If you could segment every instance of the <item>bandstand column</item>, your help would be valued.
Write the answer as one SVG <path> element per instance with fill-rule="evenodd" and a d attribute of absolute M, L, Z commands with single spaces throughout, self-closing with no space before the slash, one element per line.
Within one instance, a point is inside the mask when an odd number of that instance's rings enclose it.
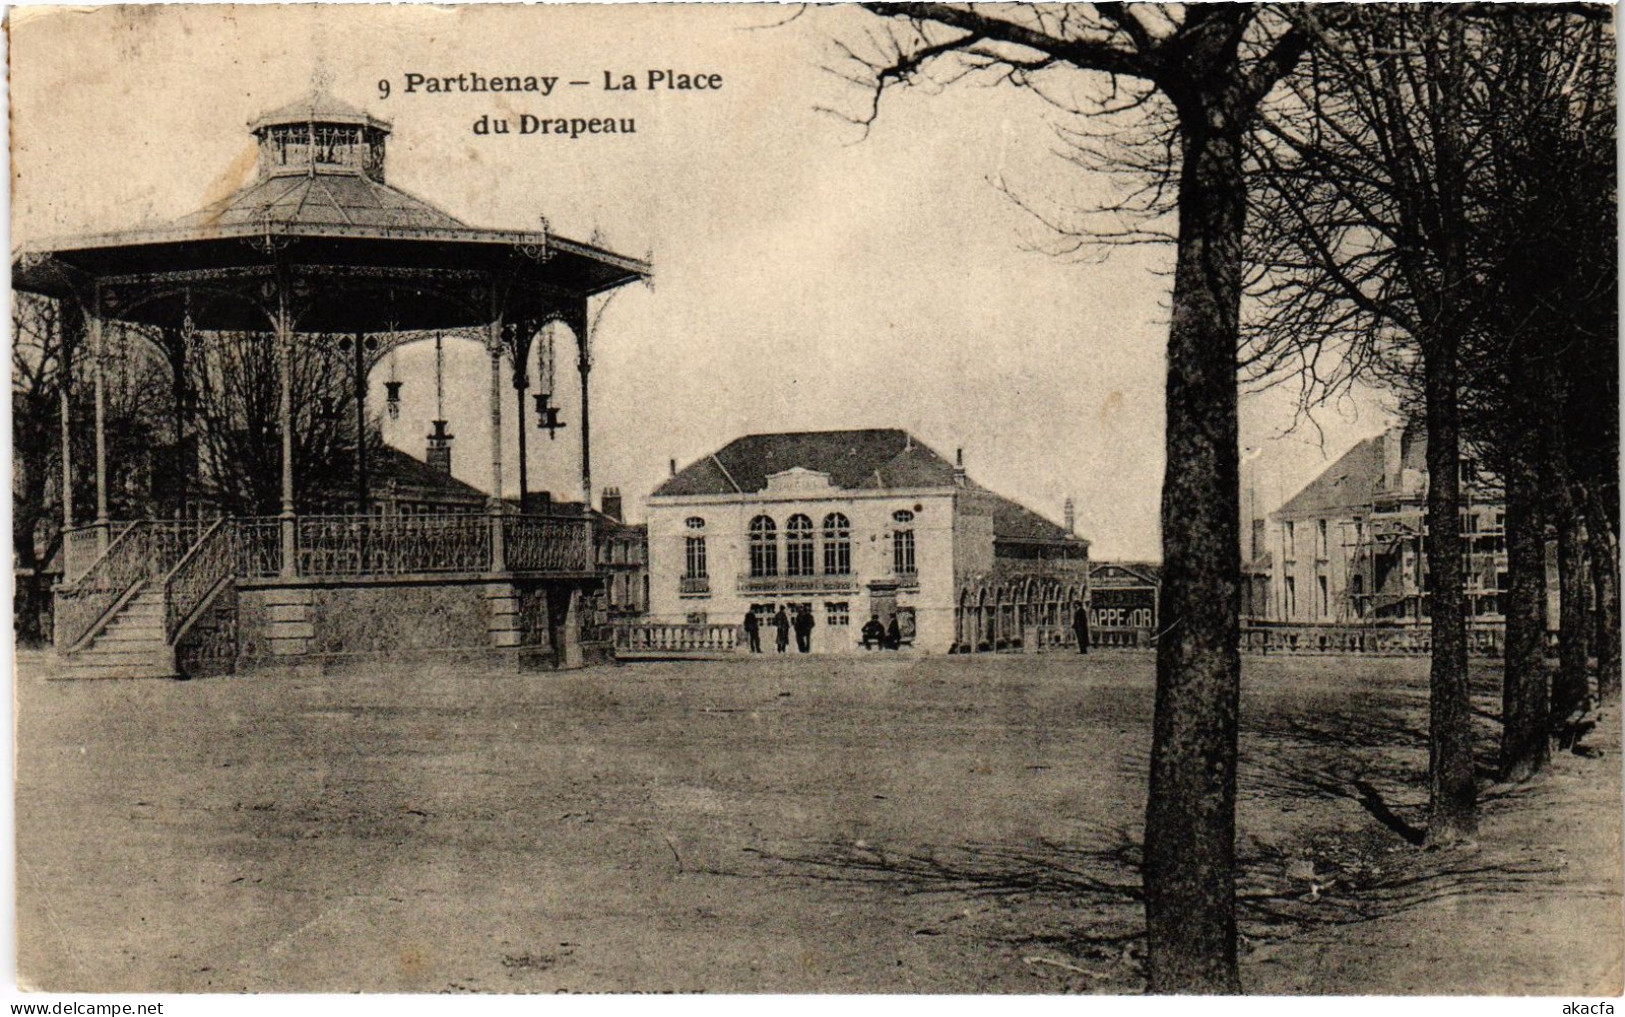
<path fill-rule="evenodd" d="M 291 378 L 293 335 L 288 303 L 287 280 L 279 277 L 277 285 L 277 306 L 275 327 L 280 385 L 279 422 L 281 433 L 281 485 L 280 530 L 282 557 L 281 574 L 288 578 L 297 574 L 297 553 L 293 461 L 293 399 Z"/>
<path fill-rule="evenodd" d="M 101 313 L 99 293 L 87 321 L 92 350 L 94 389 L 94 401 L 96 508 L 97 554 L 105 554 L 109 546 L 110 528 L 107 481 L 107 457 L 105 425 L 105 349 L 104 326 Z"/>
<path fill-rule="evenodd" d="M 356 409 L 357 455 L 357 513 L 365 517 L 371 515 L 366 421 L 367 373 L 367 360 L 364 348 L 365 332 L 358 330 L 354 337 L 354 381 Z"/>
<path fill-rule="evenodd" d="M 502 486 L 503 482 L 501 438 L 502 364 L 502 334 L 503 322 L 500 312 L 495 312 L 489 327 L 487 345 L 491 367 L 489 393 L 489 403 L 491 455 L 491 495 L 489 505 L 491 520 L 491 567 L 494 572 L 505 571 L 505 554 L 502 521 Z"/>
<path fill-rule="evenodd" d="M 575 330 L 578 344 L 578 369 L 581 391 L 581 463 L 583 504 L 589 511 L 593 504 L 593 496 L 590 459 L 590 388 L 589 381 L 591 368 L 590 321 L 586 300 L 584 298 L 576 312 Z"/>
<path fill-rule="evenodd" d="M 518 499 L 519 511 L 522 515 L 528 512 L 528 449 L 526 393 L 529 386 L 529 354 L 532 338 L 528 331 L 531 324 L 527 321 L 519 323 L 514 336 L 514 365 L 512 384 L 516 394 L 517 451 L 519 494 Z"/>
<path fill-rule="evenodd" d="M 61 451 L 63 528 L 65 532 L 72 529 L 75 523 L 71 439 L 71 406 L 72 364 L 66 332 L 64 329 L 61 360 L 62 382 L 59 388 L 59 404 Z"/>

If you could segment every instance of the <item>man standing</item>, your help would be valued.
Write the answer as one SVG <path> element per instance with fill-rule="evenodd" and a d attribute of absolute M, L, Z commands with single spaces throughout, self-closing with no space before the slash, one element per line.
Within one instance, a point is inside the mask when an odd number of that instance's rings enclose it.
<path fill-rule="evenodd" d="M 798 651 L 807 654 L 810 650 L 810 637 L 815 624 L 810 608 L 803 605 L 799 611 L 795 620 L 795 627 Z"/>
<path fill-rule="evenodd" d="M 776 644 L 777 652 L 782 654 L 787 651 L 790 626 L 790 621 L 782 604 L 778 609 L 773 619 L 773 623 L 776 630 Z"/>
<path fill-rule="evenodd" d="M 760 653 L 761 649 L 759 628 L 760 623 L 753 609 L 748 609 L 744 618 L 743 625 L 747 638 L 750 653 Z"/>
<path fill-rule="evenodd" d="M 1076 636 L 1080 653 L 1088 654 L 1090 637 L 1088 608 L 1086 603 L 1079 603 L 1074 614 L 1072 626 Z"/>

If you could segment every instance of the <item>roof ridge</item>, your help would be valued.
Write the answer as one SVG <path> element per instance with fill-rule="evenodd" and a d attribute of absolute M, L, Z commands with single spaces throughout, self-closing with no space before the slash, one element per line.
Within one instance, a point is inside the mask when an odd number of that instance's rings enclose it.
<path fill-rule="evenodd" d="M 716 464 L 730 484 L 732 485 L 736 493 L 743 493 L 743 490 L 715 453 L 714 451 L 709 458 Z"/>

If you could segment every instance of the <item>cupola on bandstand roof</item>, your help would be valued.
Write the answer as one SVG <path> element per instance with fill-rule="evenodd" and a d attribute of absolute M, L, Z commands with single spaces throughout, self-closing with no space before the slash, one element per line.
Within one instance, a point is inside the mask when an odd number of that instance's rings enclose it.
<path fill-rule="evenodd" d="M 576 325 L 586 298 L 648 276 L 646 262 L 542 230 L 498 230 L 473 227 L 386 182 L 385 151 L 391 124 L 323 94 L 263 115 L 248 126 L 258 143 L 258 171 L 253 181 L 229 197 L 165 226 L 59 239 L 21 251 L 13 261 L 13 285 L 19 290 L 81 300 L 95 316 L 162 327 L 228 331 L 271 330 L 282 313 L 286 328 L 310 334 L 457 329 L 562 317 Z"/>

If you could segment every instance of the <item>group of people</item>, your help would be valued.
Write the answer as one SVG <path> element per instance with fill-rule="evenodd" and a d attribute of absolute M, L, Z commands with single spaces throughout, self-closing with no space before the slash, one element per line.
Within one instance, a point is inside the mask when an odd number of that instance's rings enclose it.
<path fill-rule="evenodd" d="M 809 607 L 803 606 L 798 609 L 793 620 L 782 605 L 774 616 L 771 623 L 776 631 L 776 648 L 778 653 L 785 653 L 788 648 L 790 631 L 794 630 L 798 652 L 803 653 L 811 652 L 811 634 L 816 624 Z M 752 609 L 746 612 L 743 624 L 751 653 L 761 653 L 760 622 Z"/>
<path fill-rule="evenodd" d="M 776 632 L 776 650 L 781 654 L 787 652 L 790 633 L 794 631 L 798 653 L 809 653 L 811 648 L 811 636 L 815 623 L 810 608 L 804 605 L 797 609 L 793 619 L 783 606 L 779 607 L 771 622 Z M 877 614 L 871 614 L 870 620 L 861 628 L 861 644 L 866 649 L 900 649 L 902 641 L 901 628 L 896 614 L 891 616 L 888 624 L 882 625 Z M 1073 615 L 1072 624 L 1080 653 L 1088 654 L 1090 641 L 1088 608 L 1086 604 L 1078 604 Z M 761 653 L 760 622 L 754 609 L 745 613 L 743 624 L 751 653 Z"/>
<path fill-rule="evenodd" d="M 816 624 L 811 611 L 806 605 L 797 609 L 793 618 L 782 605 L 770 621 L 776 632 L 776 648 L 778 653 L 787 653 L 790 633 L 794 631 L 798 653 L 809 653 L 811 648 L 811 634 Z M 897 617 L 893 614 L 888 625 L 882 625 L 877 614 L 873 614 L 861 631 L 863 648 L 899 649 L 902 642 L 901 630 Z M 745 613 L 743 624 L 750 652 L 761 653 L 761 623 L 754 609 Z"/>
<path fill-rule="evenodd" d="M 902 639 L 900 626 L 896 615 L 892 615 L 888 625 L 884 626 L 880 623 L 878 614 L 872 614 L 870 619 L 861 630 L 862 645 L 866 649 L 878 648 L 895 650 L 900 648 Z"/>

